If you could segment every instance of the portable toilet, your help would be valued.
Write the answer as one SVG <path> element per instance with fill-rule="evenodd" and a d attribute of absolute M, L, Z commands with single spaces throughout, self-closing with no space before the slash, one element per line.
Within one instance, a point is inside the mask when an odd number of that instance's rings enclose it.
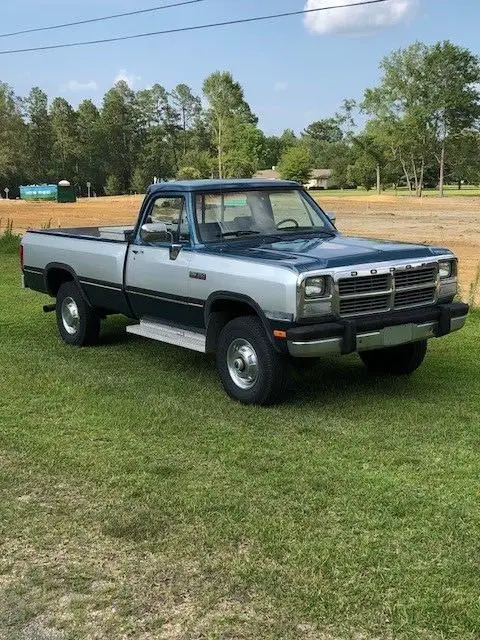
<path fill-rule="evenodd" d="M 70 182 L 66 180 L 62 180 L 58 183 L 57 200 L 58 203 L 75 203 L 77 200 L 75 187 L 72 187 Z"/>

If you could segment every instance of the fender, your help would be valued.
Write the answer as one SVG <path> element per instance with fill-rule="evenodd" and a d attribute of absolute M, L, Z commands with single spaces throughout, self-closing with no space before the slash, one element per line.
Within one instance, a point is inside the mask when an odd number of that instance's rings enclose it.
<path fill-rule="evenodd" d="M 207 336 L 207 345 L 209 342 L 209 334 L 211 330 L 217 328 L 211 326 L 212 312 L 212 307 L 215 302 L 220 301 L 225 301 L 238 302 L 249 306 L 256 314 L 260 319 L 270 342 L 275 349 L 280 352 L 284 351 L 278 341 L 274 339 L 271 323 L 257 302 L 249 296 L 229 291 L 217 291 L 210 294 L 205 303 L 204 310 L 204 319 Z"/>
<path fill-rule="evenodd" d="M 84 289 L 79 280 L 78 276 L 72 267 L 66 264 L 62 263 L 55 262 L 51 262 L 46 265 L 44 271 L 44 281 L 45 289 L 51 297 L 55 297 L 55 295 L 49 287 L 48 284 L 48 275 L 51 270 L 55 269 L 62 270 L 67 272 L 71 275 L 73 280 L 79 289 L 81 293 L 83 298 L 88 305 L 93 308 L 91 303 Z"/>

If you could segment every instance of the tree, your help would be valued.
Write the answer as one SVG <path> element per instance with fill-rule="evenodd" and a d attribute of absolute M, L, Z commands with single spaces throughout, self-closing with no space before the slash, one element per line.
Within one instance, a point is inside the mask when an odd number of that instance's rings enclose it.
<path fill-rule="evenodd" d="M 328 147 L 328 153 L 325 159 L 319 163 L 315 162 L 316 166 L 331 169 L 332 172 L 329 183 L 337 188 L 349 188 L 356 187 L 358 183 L 355 181 L 351 168 L 356 159 L 355 155 L 355 151 L 351 144 L 344 141 L 336 143 L 331 143 Z"/>
<path fill-rule="evenodd" d="M 449 159 L 448 176 L 451 181 L 457 183 L 459 191 L 462 187 L 462 183 L 472 184 L 476 184 L 480 183 L 480 135 L 478 131 L 472 130 L 465 130 L 457 135 L 450 135 L 446 140 L 446 157 Z"/>
<path fill-rule="evenodd" d="M 77 178 L 79 187 L 84 194 L 87 190 L 86 183 L 90 182 L 95 193 L 102 193 L 105 182 L 105 161 L 107 153 L 107 149 L 106 138 L 102 130 L 102 123 L 99 110 L 91 100 L 85 100 L 79 104 L 76 116 L 76 135 L 78 147 Z"/>
<path fill-rule="evenodd" d="M 283 151 L 282 143 L 281 139 L 277 136 L 266 136 L 264 140 L 264 147 L 263 168 L 271 168 L 277 165 L 279 161 Z"/>
<path fill-rule="evenodd" d="M 137 166 L 133 173 L 131 185 L 131 190 L 137 193 L 143 194 L 146 192 L 147 188 L 151 182 L 151 178 L 145 174 L 145 171 L 139 166 Z M 115 190 L 116 184 L 112 183 L 107 185 Z"/>
<path fill-rule="evenodd" d="M 407 183 L 411 185 L 409 167 L 413 171 L 417 195 L 421 195 L 423 187 L 423 178 L 427 157 L 432 148 L 432 139 L 429 123 L 429 103 L 426 97 L 428 80 L 425 76 L 425 59 L 427 47 L 420 43 L 415 43 L 406 49 L 395 51 L 381 61 L 380 67 L 383 74 L 379 87 L 372 89 L 367 89 L 362 107 L 366 112 L 375 116 L 382 124 L 389 135 L 391 149 L 396 149 L 406 177 Z"/>
<path fill-rule="evenodd" d="M 176 176 L 177 180 L 196 180 L 202 178 L 200 171 L 194 167 L 190 166 L 184 166 L 186 167 L 181 167 Z"/>
<path fill-rule="evenodd" d="M 315 141 L 319 141 L 329 143 L 340 142 L 343 138 L 343 133 L 338 121 L 335 117 L 317 121 L 312 123 L 306 128 L 302 134 L 306 138 Z"/>
<path fill-rule="evenodd" d="M 184 158 L 185 167 L 194 168 L 196 175 L 198 172 L 198 177 L 205 179 L 210 178 L 214 170 L 215 164 L 215 159 L 208 151 L 194 150 L 189 150 Z"/>
<path fill-rule="evenodd" d="M 135 101 L 135 95 L 126 82 L 120 81 L 105 94 L 101 116 L 101 122 L 102 132 L 105 137 L 106 157 L 106 168 L 110 176 L 115 176 L 121 192 L 125 192 L 129 189 L 137 152 L 138 128 L 137 113 Z"/>
<path fill-rule="evenodd" d="M 282 156 L 278 168 L 282 179 L 293 180 L 300 183 L 306 183 L 310 178 L 313 167 L 312 159 L 309 151 L 307 147 L 302 145 L 286 150 Z"/>
<path fill-rule="evenodd" d="M 287 150 L 297 145 L 300 142 L 292 129 L 285 129 L 282 133 L 280 137 L 280 141 L 282 153 Z"/>
<path fill-rule="evenodd" d="M 256 125 L 256 120 L 244 98 L 244 93 L 240 84 L 234 80 L 230 73 L 217 71 L 209 76 L 203 84 L 203 92 L 209 104 L 208 117 L 214 136 L 217 152 L 218 174 L 219 178 L 224 177 L 224 170 L 225 140 L 228 128 L 232 125 L 234 118 L 239 118 Z"/>
<path fill-rule="evenodd" d="M 26 137 L 27 129 L 21 115 L 21 102 L 15 95 L 12 89 L 6 84 L 0 82 L 0 178 L 3 188 L 7 186 L 13 187 L 18 186 L 14 184 L 15 178 L 20 179 L 24 170 L 24 160 L 26 152 Z"/>
<path fill-rule="evenodd" d="M 108 176 L 107 181 L 105 187 L 105 191 L 106 195 L 110 196 L 121 195 L 124 191 L 122 183 L 120 179 L 117 175 L 112 174 Z"/>
<path fill-rule="evenodd" d="M 414 179 L 417 195 L 421 195 L 425 174 L 432 159 L 436 158 L 439 165 L 440 196 L 443 194 L 447 136 L 456 134 L 466 127 L 473 126 L 480 118 L 480 96 L 478 88 L 480 77 L 478 59 L 469 52 L 448 42 L 443 42 L 429 47 L 420 43 L 415 43 L 406 49 L 396 51 L 383 59 L 380 66 L 383 73 L 380 84 L 376 89 L 366 89 L 363 107 L 365 112 L 375 116 L 382 124 L 384 131 L 388 132 L 389 146 L 398 158 L 409 186 Z"/>
<path fill-rule="evenodd" d="M 25 101 L 26 112 L 28 120 L 28 146 L 26 162 L 30 180 L 36 182 L 42 183 L 52 179 L 53 175 L 52 166 L 52 158 L 53 140 L 51 123 L 48 111 L 48 97 L 39 87 L 33 87 Z"/>
<path fill-rule="evenodd" d="M 63 98 L 55 98 L 52 103 L 50 109 L 50 116 L 52 132 L 53 169 L 57 181 L 66 178 L 71 180 L 77 176 L 78 143 L 76 125 L 76 115 L 70 104 Z"/>
<path fill-rule="evenodd" d="M 188 148 L 188 131 L 193 121 L 201 114 L 201 101 L 199 97 L 194 96 L 189 86 L 185 84 L 178 84 L 171 93 L 173 104 L 180 113 L 181 119 L 181 125 L 183 132 L 183 156 L 185 156 Z"/>
<path fill-rule="evenodd" d="M 426 78 L 428 78 L 428 97 L 431 107 L 430 121 L 438 150 L 436 155 L 439 165 L 439 186 L 440 196 L 444 196 L 445 161 L 446 157 L 446 141 L 449 136 L 456 136 L 464 130 L 476 125 L 480 117 L 480 93 L 479 89 L 480 75 L 480 69 L 479 58 L 466 49 L 455 45 L 448 41 L 444 41 L 434 45 L 426 51 L 425 60 Z"/>
<path fill-rule="evenodd" d="M 224 177 L 231 178 L 235 177 L 240 178 L 251 178 L 255 171 L 259 169 L 264 155 L 264 137 L 262 133 L 255 125 L 250 122 L 246 122 L 241 116 L 236 116 L 231 119 L 225 135 Z"/>
<path fill-rule="evenodd" d="M 355 181 L 368 189 L 376 185 L 377 194 L 380 194 L 382 187 L 382 170 L 385 170 L 388 165 L 389 150 L 382 136 L 382 131 L 376 127 L 377 122 L 373 120 L 367 123 L 364 132 L 352 137 L 356 157 L 353 173 L 356 177 Z M 374 174 L 374 181 L 370 178 Z"/>

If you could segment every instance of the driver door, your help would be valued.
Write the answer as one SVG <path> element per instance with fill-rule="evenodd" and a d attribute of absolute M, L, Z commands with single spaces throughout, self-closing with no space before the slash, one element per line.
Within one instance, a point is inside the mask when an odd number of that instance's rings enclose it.
<path fill-rule="evenodd" d="M 189 298 L 189 266 L 192 254 L 186 214 L 186 202 L 183 196 L 170 194 L 166 196 L 162 195 L 152 200 L 148 207 L 142 223 L 165 222 L 170 237 L 166 240 L 152 241 L 140 229 L 134 243 L 129 246 L 126 267 L 126 290 L 132 309 L 138 318 L 149 318 L 190 326 L 195 323 L 197 316 L 202 317 L 203 310 Z M 173 261 L 170 256 L 171 243 L 180 243 L 184 246 Z"/>

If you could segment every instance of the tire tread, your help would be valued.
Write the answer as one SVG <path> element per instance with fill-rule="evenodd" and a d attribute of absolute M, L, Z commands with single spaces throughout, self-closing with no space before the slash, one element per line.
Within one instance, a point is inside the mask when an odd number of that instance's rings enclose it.
<path fill-rule="evenodd" d="M 229 396 L 245 404 L 271 405 L 277 403 L 283 399 L 288 389 L 290 380 L 290 370 L 288 358 L 277 352 L 267 337 L 265 329 L 259 318 L 255 316 L 240 316 L 227 323 L 220 333 L 216 353 L 217 367 L 224 387 Z M 228 347 L 234 339 L 242 337 L 248 340 L 256 350 L 259 363 L 259 380 L 255 386 L 247 390 L 240 389 L 233 381 L 228 370 L 226 359 Z"/>
<path fill-rule="evenodd" d="M 98 343 L 100 331 L 100 318 L 93 308 L 86 301 L 78 285 L 73 281 L 68 281 L 61 285 L 57 294 L 56 305 L 56 313 L 58 329 L 63 341 L 70 345 L 82 347 L 91 346 Z M 80 316 L 80 327 L 78 333 L 72 336 L 64 328 L 61 315 L 61 308 L 62 302 L 66 297 L 70 297 L 74 299 L 77 305 Z"/>

